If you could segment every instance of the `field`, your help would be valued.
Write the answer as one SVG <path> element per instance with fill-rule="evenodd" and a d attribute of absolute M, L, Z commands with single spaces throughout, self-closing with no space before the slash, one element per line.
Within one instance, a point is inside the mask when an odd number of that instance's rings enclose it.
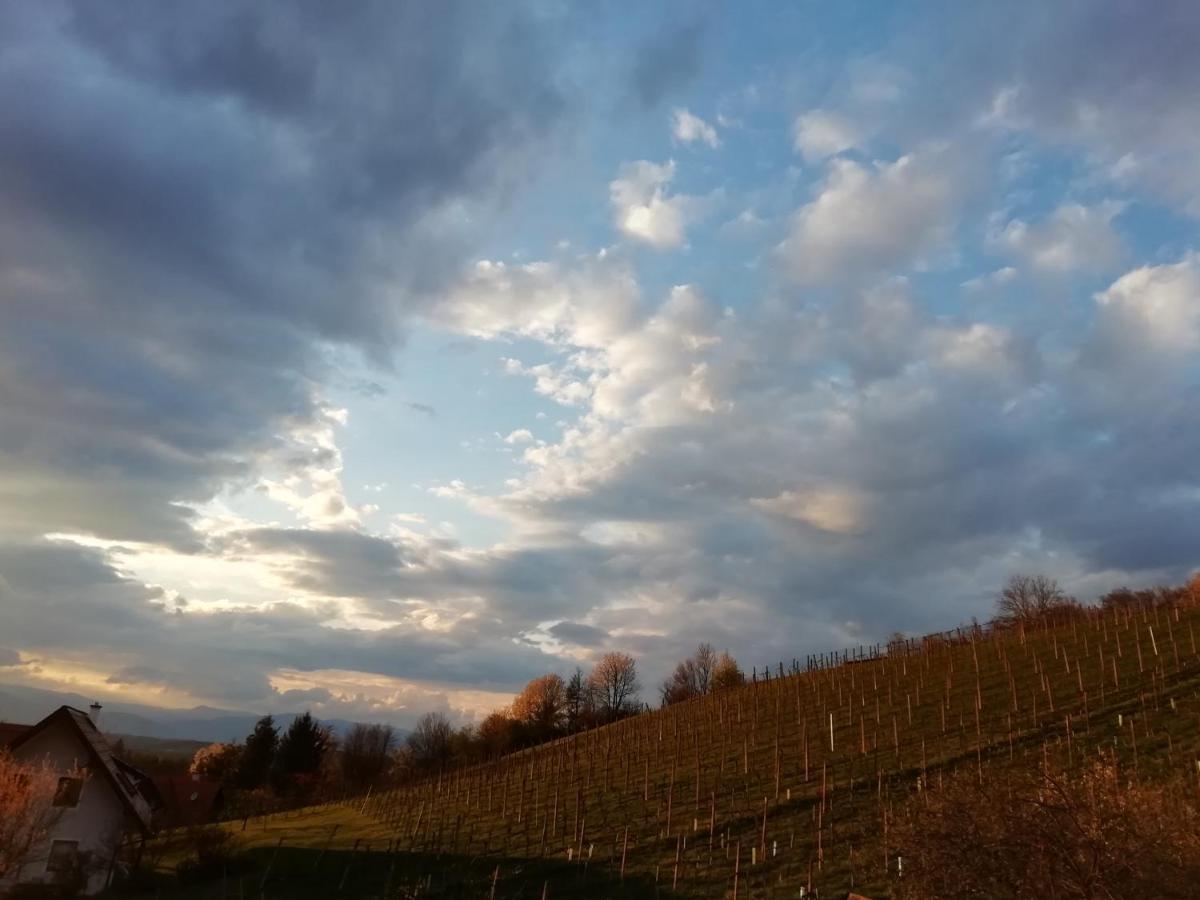
<path fill-rule="evenodd" d="M 349 896 L 437 896 L 674 896 L 704 898 L 841 897 L 851 888 L 873 898 L 888 896 L 902 869 L 888 834 L 897 810 L 920 790 L 935 789 L 944 772 L 961 767 L 984 774 L 1009 765 L 1081 767 L 1101 753 L 1114 755 L 1126 779 L 1150 779 L 1178 770 L 1200 780 L 1200 661 L 1196 641 L 1200 609 L 1186 606 L 1087 614 L 1056 626 L 997 632 L 965 629 L 882 653 L 875 647 L 779 667 L 744 687 L 693 700 L 468 769 L 446 772 L 411 785 L 246 826 L 261 861 L 283 838 L 277 874 L 304 864 L 333 836 L 325 854 L 349 855 L 373 855 L 374 882 Z M 436 887 L 451 876 L 467 879 L 453 889 Z M 402 880 L 418 894 L 397 893 Z M 394 866 L 389 885 L 379 872 Z"/>

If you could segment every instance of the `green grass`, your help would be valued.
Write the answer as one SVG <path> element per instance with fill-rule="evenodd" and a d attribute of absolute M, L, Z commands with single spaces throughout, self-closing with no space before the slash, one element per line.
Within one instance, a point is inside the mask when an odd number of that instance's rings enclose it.
<path fill-rule="evenodd" d="M 181 883 L 174 875 L 175 866 L 188 856 L 186 838 L 180 834 L 160 838 L 155 848 L 154 876 L 139 887 L 126 886 L 105 893 L 109 900 L 156 897 L 207 900 L 219 898 L 290 898 L 320 900 L 330 897 L 383 898 L 425 897 L 429 898 L 494 897 L 500 900 L 547 897 L 630 898 L 670 897 L 670 893 L 636 876 L 620 879 L 603 870 L 571 865 L 559 861 L 407 852 L 397 849 L 391 831 L 379 821 L 343 805 L 331 805 L 248 820 L 244 831 L 240 822 L 220 826 L 236 835 L 239 863 L 196 884 Z"/>

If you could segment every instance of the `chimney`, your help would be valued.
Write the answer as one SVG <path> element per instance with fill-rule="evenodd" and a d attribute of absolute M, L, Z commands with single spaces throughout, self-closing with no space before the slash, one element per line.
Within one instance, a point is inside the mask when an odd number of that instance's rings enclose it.
<path fill-rule="evenodd" d="M 98 701 L 94 701 L 89 707 L 90 713 L 91 722 L 98 727 L 100 713 L 103 707 Z"/>

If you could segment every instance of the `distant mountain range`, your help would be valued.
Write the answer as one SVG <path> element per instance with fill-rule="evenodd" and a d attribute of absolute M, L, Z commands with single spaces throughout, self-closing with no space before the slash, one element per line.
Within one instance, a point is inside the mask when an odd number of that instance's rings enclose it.
<path fill-rule="evenodd" d="M 192 740 L 209 742 L 241 740 L 251 731 L 260 714 L 245 711 L 199 706 L 187 709 L 171 709 L 124 702 L 105 702 L 98 723 L 104 732 L 174 740 Z M 86 711 L 95 698 L 73 693 L 59 692 L 17 685 L 0 685 L 0 721 L 32 725 L 60 706 L 66 704 Z M 284 729 L 303 710 L 273 714 L 277 724 Z M 344 733 L 353 723 L 340 719 L 321 719 L 338 733 Z"/>

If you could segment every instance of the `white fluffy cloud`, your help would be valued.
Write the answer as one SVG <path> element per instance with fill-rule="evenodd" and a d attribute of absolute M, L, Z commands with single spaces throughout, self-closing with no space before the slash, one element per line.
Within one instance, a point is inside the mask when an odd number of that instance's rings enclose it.
<path fill-rule="evenodd" d="M 703 119 L 684 108 L 676 108 L 672 113 L 671 121 L 672 133 L 673 138 L 680 143 L 689 144 L 695 142 L 701 142 L 712 148 L 718 147 L 720 143 L 719 137 L 715 128 Z"/>
<path fill-rule="evenodd" d="M 545 261 L 513 266 L 500 261 L 480 260 L 452 286 L 429 315 L 435 325 L 481 338 L 490 338 L 505 334 L 517 334 L 556 343 L 587 347 L 602 347 L 625 330 L 633 316 L 638 300 L 639 289 L 627 264 L 609 254 L 600 254 L 573 268 Z"/>
<path fill-rule="evenodd" d="M 867 513 L 867 500 L 859 491 L 842 486 L 828 486 L 801 490 L 787 490 L 772 498 L 755 498 L 750 501 L 752 505 L 766 513 L 800 521 L 827 532 L 846 534 L 853 534 L 862 529 Z"/>
<path fill-rule="evenodd" d="M 624 165 L 617 178 L 610 183 L 610 199 L 616 226 L 623 234 L 658 249 L 669 249 L 681 246 L 685 241 L 688 222 L 697 210 L 697 199 L 688 196 L 669 194 L 668 187 L 675 174 L 676 166 L 673 160 L 663 164 L 656 164 L 642 160 Z"/>
<path fill-rule="evenodd" d="M 893 162 L 879 162 L 867 165 L 844 159 L 834 160 L 817 196 L 794 214 L 789 233 L 778 249 L 789 272 L 800 283 L 815 284 L 858 279 L 880 271 L 907 267 L 942 248 L 952 235 L 960 189 L 954 163 L 941 153 L 929 151 L 905 155 Z"/>
<path fill-rule="evenodd" d="M 1124 275 L 1095 297 L 1100 309 L 1100 327 L 1109 335 L 1109 339 L 1151 356 L 1163 353 L 1182 356 L 1200 351 L 1200 257 L 1191 255 L 1176 264 L 1140 267 Z"/>
<path fill-rule="evenodd" d="M 1106 271 L 1119 262 L 1124 253 L 1123 243 L 1112 225 L 1112 219 L 1119 211 L 1119 206 L 1111 204 L 1089 207 L 1077 204 L 1059 206 L 1045 221 L 1031 224 L 1019 219 L 1012 219 L 994 239 L 998 245 L 1024 260 L 1035 270 L 1047 273 L 1062 274 L 1083 270 Z"/>
<path fill-rule="evenodd" d="M 834 112 L 817 109 L 799 116 L 793 126 L 793 147 L 811 164 L 857 146 L 862 139 L 862 131 L 851 119 Z"/>

